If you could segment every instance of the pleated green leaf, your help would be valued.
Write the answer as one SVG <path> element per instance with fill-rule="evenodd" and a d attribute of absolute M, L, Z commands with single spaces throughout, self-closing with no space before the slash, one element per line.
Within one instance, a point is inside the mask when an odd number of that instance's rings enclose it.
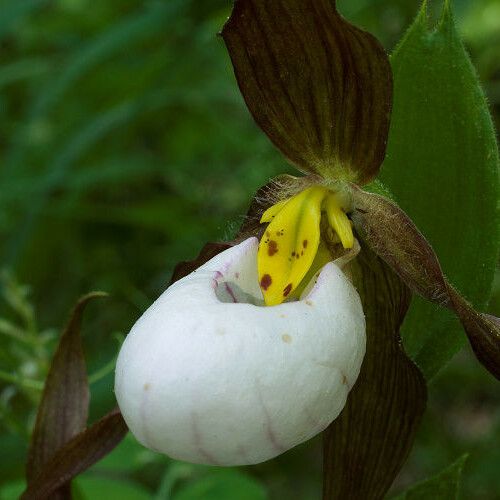
<path fill-rule="evenodd" d="M 434 30 L 429 27 L 425 4 L 416 20 L 392 57 L 395 89 L 393 112 L 387 155 L 380 178 L 389 188 L 398 204 L 413 220 L 437 253 L 444 272 L 454 286 L 479 310 L 484 310 L 489 297 L 497 254 L 499 237 L 497 209 L 498 187 L 498 152 L 493 125 L 477 76 L 457 32 L 449 2 L 445 2 L 442 19 Z M 465 338 L 458 323 L 449 312 L 416 298 L 403 325 L 402 335 L 406 348 L 429 379 L 464 345 Z"/>

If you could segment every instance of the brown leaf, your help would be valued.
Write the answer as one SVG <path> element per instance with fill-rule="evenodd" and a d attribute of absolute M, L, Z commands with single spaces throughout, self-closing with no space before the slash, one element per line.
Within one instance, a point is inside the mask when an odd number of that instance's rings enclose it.
<path fill-rule="evenodd" d="M 87 469 L 108 453 L 121 441 L 128 431 L 127 427 L 119 410 L 115 409 L 87 429 L 76 435 L 53 455 L 40 472 L 29 484 L 27 490 L 21 495 L 21 500 L 40 500 L 57 498 L 53 495 L 71 481 L 74 477 Z"/>
<path fill-rule="evenodd" d="M 408 216 L 393 202 L 379 195 L 367 193 L 358 188 L 353 188 L 353 196 L 355 209 L 352 215 L 353 224 L 374 251 L 399 275 L 412 290 L 429 300 L 454 311 L 460 319 L 474 351 L 479 360 L 496 378 L 500 380 L 500 322 L 497 318 L 477 312 L 449 283 L 443 273 L 436 255 L 428 242 Z"/>
<path fill-rule="evenodd" d="M 329 179 L 338 178 L 364 183 L 375 177 L 384 158 L 388 134 L 392 97 L 392 73 L 385 50 L 373 36 L 351 25 L 337 13 L 334 0 L 237 0 L 230 18 L 221 32 L 229 52 L 239 86 L 248 107 L 256 122 L 281 152 L 303 172 L 317 174 Z"/>
<path fill-rule="evenodd" d="M 85 307 L 92 299 L 107 296 L 101 292 L 93 292 L 81 298 L 73 310 L 68 323 L 61 337 L 50 367 L 39 407 L 29 450 L 26 471 L 27 479 L 29 484 L 36 477 L 55 453 L 74 436 L 85 428 L 88 414 L 89 396 L 89 391 L 86 368 L 80 332 L 82 317 Z M 68 498 L 68 492 L 61 492 L 61 498 Z"/>
<path fill-rule="evenodd" d="M 327 500 L 342 499 L 361 499 L 365 500 L 382 499 L 390 487 L 406 459 L 425 408 L 427 392 L 424 378 L 418 369 L 405 354 L 400 344 L 399 329 L 409 306 L 410 294 L 408 289 L 386 264 L 367 248 L 363 248 L 351 267 L 354 284 L 360 294 L 367 322 L 367 350 L 358 380 L 349 395 L 346 406 L 340 415 L 324 433 L 324 445 L 323 498 Z"/>

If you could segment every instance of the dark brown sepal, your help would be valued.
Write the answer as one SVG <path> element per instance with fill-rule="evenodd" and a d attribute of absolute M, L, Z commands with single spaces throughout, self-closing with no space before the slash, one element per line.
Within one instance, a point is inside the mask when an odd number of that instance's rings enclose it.
<path fill-rule="evenodd" d="M 360 499 L 372 500 L 384 498 L 407 457 L 426 406 L 427 393 L 425 381 L 420 371 L 406 355 L 401 346 L 399 330 L 410 302 L 410 291 L 395 273 L 368 248 L 363 248 L 348 270 L 361 298 L 366 318 L 367 332 L 367 349 L 357 382 L 349 394 L 345 408 L 324 434 L 323 500 Z"/>
<path fill-rule="evenodd" d="M 50 367 L 39 407 L 28 453 L 26 472 L 28 484 L 44 468 L 48 460 L 69 440 L 85 428 L 88 414 L 89 392 L 86 367 L 80 333 L 82 317 L 85 307 L 92 299 L 107 296 L 101 292 L 93 292 L 81 298 L 73 310 L 68 323 L 61 337 Z"/>
<path fill-rule="evenodd" d="M 230 18 L 221 32 L 229 52 L 239 86 L 248 107 L 256 122 L 281 152 L 303 172 L 317 174 L 327 179 L 342 179 L 364 184 L 376 176 L 385 155 L 392 101 L 392 75 L 388 58 L 382 46 L 374 37 L 345 21 L 336 10 L 335 2 L 330 0 L 237 0 Z"/>
<path fill-rule="evenodd" d="M 115 409 L 88 428 L 74 436 L 57 451 L 30 482 L 26 490 L 21 497 L 21 500 L 41 500 L 57 498 L 57 494 L 63 487 L 69 494 L 69 484 L 72 479 L 98 461 L 115 447 L 127 433 L 128 429 L 119 410 Z"/>
<path fill-rule="evenodd" d="M 386 261 L 411 289 L 428 300 L 453 310 L 461 321 L 473 349 L 478 359 L 496 378 L 500 380 L 500 319 L 475 311 L 472 307 L 447 280 L 442 271 L 437 256 L 428 242 L 408 216 L 393 202 L 379 195 L 368 193 L 354 186 L 353 191 L 354 209 L 352 219 L 355 227 L 365 241 L 380 257 Z"/>

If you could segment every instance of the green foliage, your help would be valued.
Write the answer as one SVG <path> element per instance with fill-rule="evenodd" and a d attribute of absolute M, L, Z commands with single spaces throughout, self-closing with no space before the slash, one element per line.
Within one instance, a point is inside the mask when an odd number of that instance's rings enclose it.
<path fill-rule="evenodd" d="M 175 500 L 232 500 L 236 494 L 239 500 L 264 500 L 268 498 L 262 486 L 257 482 L 246 475 L 235 471 L 229 471 L 219 470 L 207 475 L 183 488 L 172 498 Z"/>
<path fill-rule="evenodd" d="M 438 500 L 456 500 L 458 497 L 461 478 L 464 466 L 468 455 L 464 455 L 440 473 L 410 488 L 405 492 L 398 496 L 396 500 L 425 500 L 429 499 Z"/>
<path fill-rule="evenodd" d="M 19 284 L 9 273 L 5 272 L 0 275 L 0 302 L 3 312 L 0 316 L 0 335 L 2 346 L 0 353 L 1 366 L 0 371 L 0 379 L 4 384 L 0 392 L 0 414 L 3 425 L 12 432 L 28 438 L 31 428 L 31 420 L 34 415 L 33 406 L 38 403 L 50 361 L 50 354 L 55 336 L 55 332 L 51 329 L 41 331 L 37 323 L 35 311 L 29 297 L 30 291 L 28 287 Z M 22 420 L 16 415 L 20 408 L 28 409 L 28 413 Z"/>
<path fill-rule="evenodd" d="M 151 500 L 151 495 L 147 490 L 136 484 L 132 484 L 122 480 L 109 478 L 87 477 L 83 477 L 75 480 L 74 493 L 75 500 L 90 500 L 98 498 L 118 498 L 121 500 Z"/>
<path fill-rule="evenodd" d="M 474 70 L 457 33 L 450 5 L 446 2 L 441 20 L 435 29 L 429 29 L 426 4 L 392 57 L 395 85 L 394 108 L 387 157 L 382 170 L 381 180 L 387 185 L 400 205 L 412 218 L 436 251 L 444 271 L 450 280 L 479 310 L 484 309 L 489 298 L 498 249 L 498 154 L 495 135 L 488 108 Z M 403 326 L 403 339 L 407 349 L 429 379 L 465 344 L 465 336 L 450 313 L 417 298 L 413 303 Z"/>

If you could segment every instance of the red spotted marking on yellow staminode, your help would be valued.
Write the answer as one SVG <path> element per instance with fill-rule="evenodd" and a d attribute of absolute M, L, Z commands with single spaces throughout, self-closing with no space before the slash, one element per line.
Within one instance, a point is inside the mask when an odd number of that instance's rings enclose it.
<path fill-rule="evenodd" d="M 303 241 L 303 247 L 304 249 L 307 248 L 308 242 L 308 240 L 306 239 L 304 240 Z"/>
<path fill-rule="evenodd" d="M 268 274 L 264 274 L 261 279 L 260 284 L 261 288 L 265 291 L 267 290 L 272 283 L 272 277 Z"/>
<path fill-rule="evenodd" d="M 268 255 L 271 256 L 275 255 L 278 251 L 278 245 L 276 241 L 275 240 L 271 240 L 268 244 Z"/>
<path fill-rule="evenodd" d="M 283 291 L 283 296 L 286 297 L 289 295 L 292 289 L 292 283 L 289 283 L 285 288 Z"/>

